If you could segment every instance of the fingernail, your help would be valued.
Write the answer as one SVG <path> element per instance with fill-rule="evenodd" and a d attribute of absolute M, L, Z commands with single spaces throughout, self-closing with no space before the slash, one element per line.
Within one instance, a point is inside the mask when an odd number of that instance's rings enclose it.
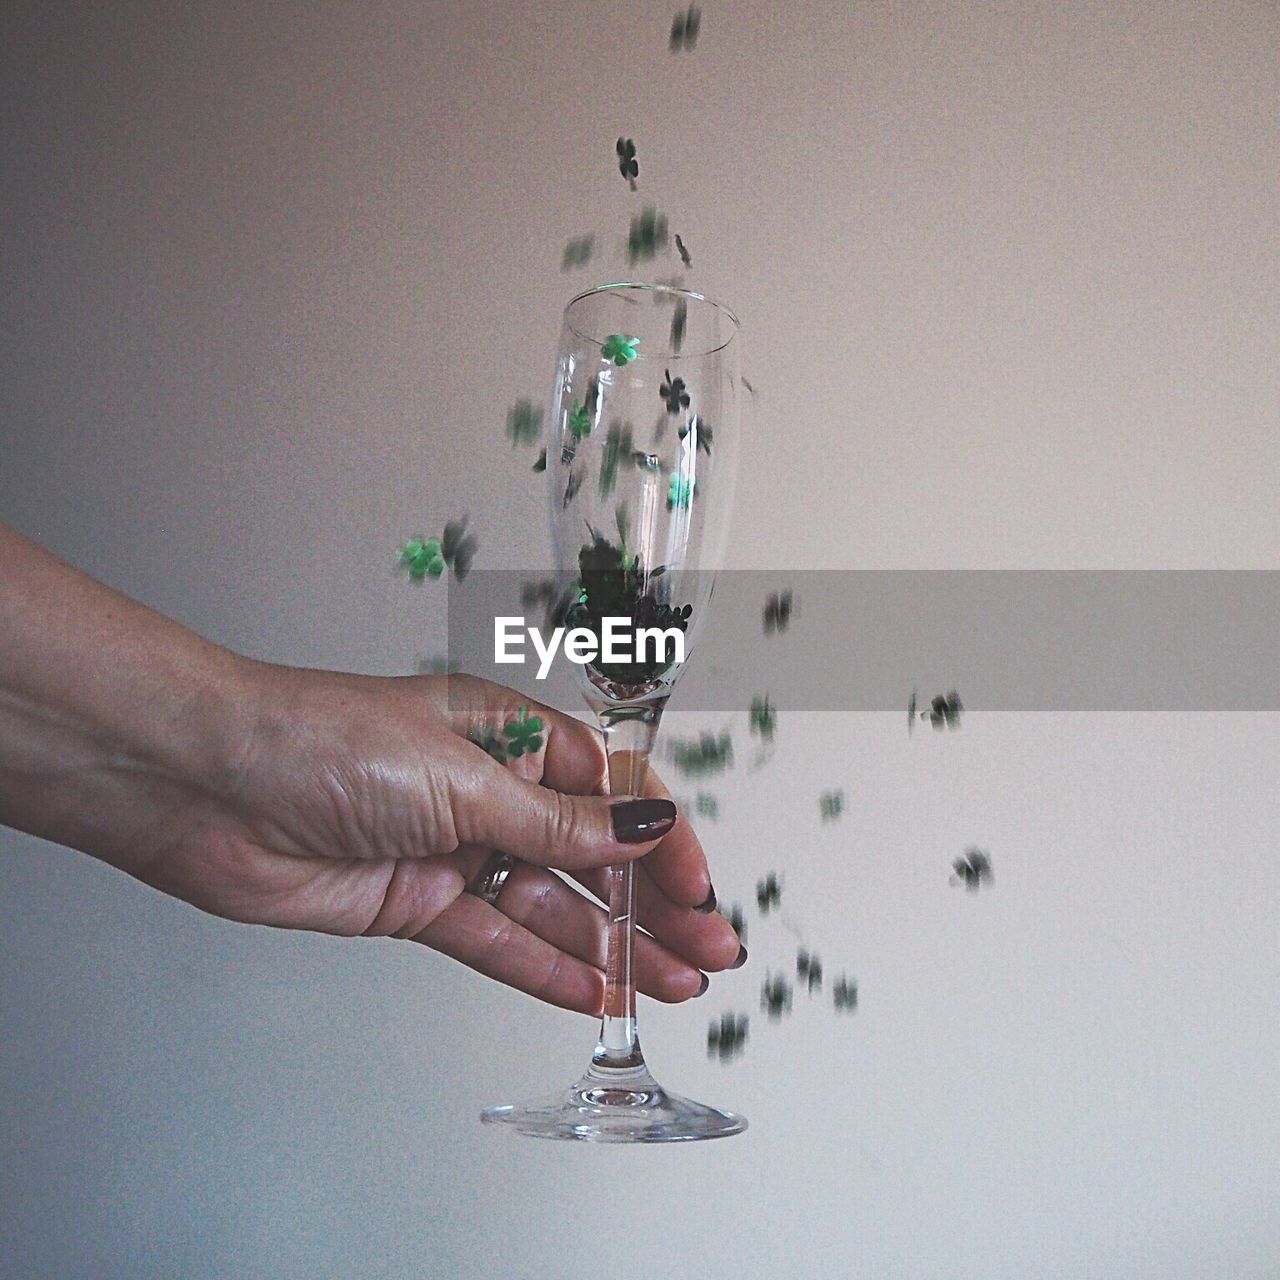
<path fill-rule="evenodd" d="M 699 913 L 708 914 L 715 910 L 717 903 L 717 897 L 713 886 L 706 899 L 693 909 Z"/>
<path fill-rule="evenodd" d="M 704 973 L 701 976 L 701 983 L 699 989 L 695 993 L 693 998 L 697 998 L 705 994 L 709 987 L 709 976 Z"/>
<path fill-rule="evenodd" d="M 667 832 L 675 823 L 677 811 L 673 802 L 663 799 L 634 799 L 611 804 L 611 818 L 614 834 L 617 841 L 628 844 L 645 842 L 656 839 Z"/>
<path fill-rule="evenodd" d="M 728 968 L 734 970 L 741 968 L 746 963 L 748 956 L 747 950 L 744 945 L 740 945 L 739 953 L 735 960 Z"/>

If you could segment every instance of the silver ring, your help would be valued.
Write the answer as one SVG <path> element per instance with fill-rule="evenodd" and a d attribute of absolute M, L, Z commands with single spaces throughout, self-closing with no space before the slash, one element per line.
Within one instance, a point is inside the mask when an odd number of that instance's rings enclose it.
<path fill-rule="evenodd" d="M 489 905 L 494 905 L 518 860 L 511 854 L 496 850 L 467 885 L 465 891 L 478 897 Z"/>

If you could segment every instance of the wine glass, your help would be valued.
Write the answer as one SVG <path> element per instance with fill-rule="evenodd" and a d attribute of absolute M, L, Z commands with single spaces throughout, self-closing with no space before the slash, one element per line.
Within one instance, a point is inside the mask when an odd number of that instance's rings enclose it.
<path fill-rule="evenodd" d="M 564 313 L 547 451 L 553 533 L 566 625 L 584 627 L 600 637 L 603 617 L 627 617 L 640 626 L 683 632 L 686 661 L 706 614 L 727 528 L 739 445 L 738 321 L 727 309 L 696 293 L 664 285 L 623 283 L 597 287 L 571 300 Z M 481 1118 L 533 1136 L 616 1142 L 663 1142 L 727 1137 L 747 1127 L 740 1116 L 668 1093 L 658 1085 L 645 1063 L 637 1033 L 634 979 L 635 863 L 610 867 L 605 1000 L 597 1045 L 586 1073 L 567 1090 L 532 1104 L 490 1107 Z M 611 794 L 641 795 L 662 712 L 682 669 L 671 645 L 659 653 L 651 646 L 628 661 L 609 661 L 606 654 L 574 668 L 603 734 Z"/>

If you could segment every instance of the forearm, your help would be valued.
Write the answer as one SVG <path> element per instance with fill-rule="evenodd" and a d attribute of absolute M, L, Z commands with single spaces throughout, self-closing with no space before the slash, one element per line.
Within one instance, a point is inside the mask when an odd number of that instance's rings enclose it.
<path fill-rule="evenodd" d="M 132 868 L 154 854 L 160 834 L 196 789 L 226 785 L 234 768 L 244 720 L 239 698 L 241 659 L 62 562 L 7 527 L 0 525 L 0 822 Z"/>

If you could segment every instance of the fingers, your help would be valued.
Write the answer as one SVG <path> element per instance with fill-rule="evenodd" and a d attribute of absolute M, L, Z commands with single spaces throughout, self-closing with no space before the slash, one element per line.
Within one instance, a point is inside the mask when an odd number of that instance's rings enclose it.
<path fill-rule="evenodd" d="M 646 853 L 676 825 L 675 804 L 664 798 L 609 797 L 569 794 L 536 784 L 485 758 L 470 770 L 450 774 L 450 811 L 459 841 L 496 847 L 539 865 L 574 870 L 623 863 Z"/>
<path fill-rule="evenodd" d="M 475 896 L 465 893 L 414 938 L 487 976 L 558 1007 L 588 1014 L 598 1013 L 603 1003 L 604 977 L 601 970 L 569 954 L 531 932 Z"/>
<path fill-rule="evenodd" d="M 673 902 L 653 881 L 648 872 L 650 858 L 637 864 L 635 882 L 637 921 L 664 949 L 703 971 L 718 972 L 738 965 L 744 957 L 737 934 L 727 920 L 714 912 L 702 913 Z M 593 870 L 574 877 L 600 899 L 608 900 L 608 870 Z"/>
<path fill-rule="evenodd" d="M 413 939 L 449 955 L 488 976 L 559 1007 L 598 1015 L 603 1001 L 607 919 L 606 914 L 553 873 L 527 864 L 516 864 L 501 893 L 498 905 L 492 906 L 465 892 Z M 636 989 L 653 998 L 672 1004 L 699 995 L 707 986 L 701 971 L 653 939 L 637 934 L 635 954 Z"/>
<path fill-rule="evenodd" d="M 700 842 L 692 827 L 683 814 L 678 814 L 676 822 L 653 851 L 646 857 L 644 866 L 654 884 L 674 903 L 711 912 L 715 905 L 714 892 L 706 858 Z M 670 800 L 670 794 L 659 776 L 650 767 L 643 792 L 648 797 Z"/>
<path fill-rule="evenodd" d="M 476 732 L 490 733 L 507 724 L 527 705 L 530 716 L 541 720 L 543 743 L 538 756 L 542 770 L 532 779 L 558 791 L 585 795 L 604 791 L 606 763 L 600 731 L 582 721 L 524 697 L 510 688 L 475 677 L 460 675 L 449 677 L 445 713 L 453 731 L 464 737 Z"/>

